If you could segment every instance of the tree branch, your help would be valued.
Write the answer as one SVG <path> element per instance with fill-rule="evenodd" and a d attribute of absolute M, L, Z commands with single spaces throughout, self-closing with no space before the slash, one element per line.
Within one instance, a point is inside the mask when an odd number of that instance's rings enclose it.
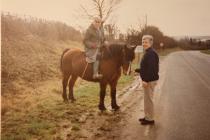
<path fill-rule="evenodd" d="M 88 17 L 90 19 L 94 18 L 94 15 L 92 15 L 88 12 L 86 8 L 81 5 L 80 6 L 81 8 Z"/>

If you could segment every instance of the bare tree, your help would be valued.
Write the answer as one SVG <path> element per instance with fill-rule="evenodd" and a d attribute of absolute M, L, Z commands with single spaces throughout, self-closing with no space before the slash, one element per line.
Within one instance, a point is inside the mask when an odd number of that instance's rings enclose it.
<path fill-rule="evenodd" d="M 119 30 L 116 24 L 115 23 L 111 23 L 109 24 L 105 24 L 104 26 L 104 30 L 105 30 L 107 35 L 107 39 L 111 41 L 112 40 L 116 39 L 117 35 L 119 32 Z"/>
<path fill-rule="evenodd" d="M 100 17 L 103 21 L 104 22 L 108 19 L 117 6 L 122 0 L 90 0 L 92 5 L 92 9 L 88 9 L 82 5 L 81 4 L 81 8 L 85 14 L 89 19 L 91 19 L 96 16 Z"/>

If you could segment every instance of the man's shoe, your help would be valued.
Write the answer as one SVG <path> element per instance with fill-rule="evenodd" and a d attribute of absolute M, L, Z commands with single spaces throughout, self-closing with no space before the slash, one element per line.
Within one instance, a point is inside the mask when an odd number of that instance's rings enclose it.
<path fill-rule="evenodd" d="M 103 75 L 101 74 L 94 74 L 93 77 L 93 79 L 102 79 Z"/>
<path fill-rule="evenodd" d="M 153 120 L 150 121 L 145 119 L 146 120 L 141 121 L 141 124 L 144 125 L 154 125 L 155 121 Z"/>
<path fill-rule="evenodd" d="M 144 118 L 140 118 L 139 121 L 141 122 L 145 120 L 145 116 Z"/>

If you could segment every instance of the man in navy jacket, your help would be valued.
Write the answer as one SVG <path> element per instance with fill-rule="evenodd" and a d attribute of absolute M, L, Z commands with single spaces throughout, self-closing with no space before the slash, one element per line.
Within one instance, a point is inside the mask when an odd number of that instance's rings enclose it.
<path fill-rule="evenodd" d="M 142 38 L 142 45 L 145 51 L 145 53 L 140 64 L 140 69 L 136 69 L 135 71 L 140 73 L 140 76 L 142 80 L 142 84 L 144 91 L 144 110 L 145 116 L 144 118 L 140 118 L 139 121 L 140 121 L 142 125 L 153 124 L 154 124 L 154 103 L 153 101 L 154 89 L 157 83 L 157 81 L 159 78 L 158 71 L 159 73 L 159 59 L 158 55 L 154 49 L 152 48 L 153 42 L 153 37 L 150 35 L 144 35 Z"/>

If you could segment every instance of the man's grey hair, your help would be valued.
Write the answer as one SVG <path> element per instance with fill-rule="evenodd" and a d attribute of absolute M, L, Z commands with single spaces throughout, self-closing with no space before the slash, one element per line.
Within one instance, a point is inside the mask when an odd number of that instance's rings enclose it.
<path fill-rule="evenodd" d="M 146 39 L 148 39 L 152 45 L 153 43 L 153 36 L 151 35 L 143 35 L 142 40 L 142 41 Z"/>

